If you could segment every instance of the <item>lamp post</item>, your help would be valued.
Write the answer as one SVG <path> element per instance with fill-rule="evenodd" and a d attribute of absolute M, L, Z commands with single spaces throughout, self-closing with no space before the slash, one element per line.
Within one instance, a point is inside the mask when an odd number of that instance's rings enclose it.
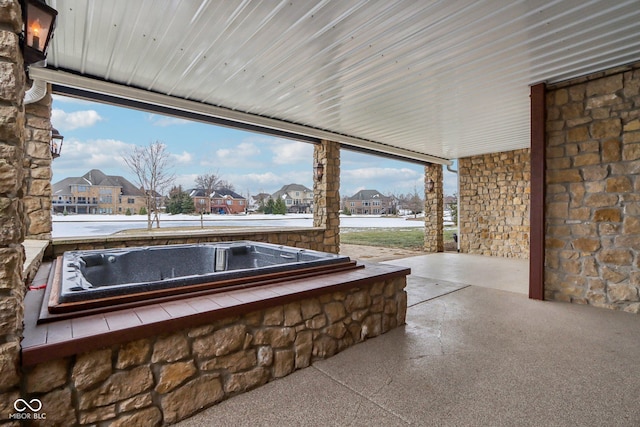
<path fill-rule="evenodd" d="M 60 156 L 64 137 L 60 134 L 58 130 L 52 127 L 51 135 L 50 146 L 51 155 L 52 159 L 58 158 Z"/>
<path fill-rule="evenodd" d="M 435 183 L 434 182 L 431 178 L 428 178 L 426 182 L 425 183 L 425 188 L 426 192 L 430 193 L 433 192 Z"/>
<path fill-rule="evenodd" d="M 321 182 L 324 174 L 324 167 L 323 163 L 319 162 L 314 166 L 314 174 L 316 181 Z"/>
<path fill-rule="evenodd" d="M 25 65 L 34 64 L 46 60 L 47 50 L 54 31 L 58 12 L 40 0 L 22 0 L 23 21 L 25 22 L 25 29 L 22 37 L 23 49 L 23 53 Z"/>

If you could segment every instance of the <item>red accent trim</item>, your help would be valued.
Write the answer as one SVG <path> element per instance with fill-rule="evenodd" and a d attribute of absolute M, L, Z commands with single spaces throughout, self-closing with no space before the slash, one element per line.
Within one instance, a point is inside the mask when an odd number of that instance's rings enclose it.
<path fill-rule="evenodd" d="M 531 176 L 530 229 L 530 248 L 529 299 L 544 300 L 545 228 L 545 218 L 544 214 L 545 202 L 545 146 L 546 142 L 545 129 L 546 101 L 546 86 L 544 82 L 531 86 Z"/>

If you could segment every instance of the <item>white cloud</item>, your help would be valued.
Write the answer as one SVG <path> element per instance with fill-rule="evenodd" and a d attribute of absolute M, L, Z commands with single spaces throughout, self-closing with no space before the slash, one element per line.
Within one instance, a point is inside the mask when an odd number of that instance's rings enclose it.
<path fill-rule="evenodd" d="M 181 175 L 176 175 L 174 185 L 179 186 L 180 184 L 183 188 L 183 190 L 191 189 L 191 188 L 195 187 L 195 181 L 197 177 L 200 174 L 179 174 Z"/>
<path fill-rule="evenodd" d="M 52 163 L 52 167 L 54 175 L 53 183 L 65 178 L 81 176 L 92 169 L 99 169 L 108 175 L 122 175 L 133 182 L 131 175 L 123 161 L 122 154 L 131 149 L 132 145 L 126 143 L 122 141 L 110 139 L 101 139 L 81 141 L 72 138 L 64 141 L 61 156 Z"/>
<path fill-rule="evenodd" d="M 185 151 L 184 151 L 180 154 L 171 154 L 171 155 L 178 164 L 189 164 L 191 163 L 193 159 L 193 155 L 192 154 Z"/>
<path fill-rule="evenodd" d="M 275 140 L 270 148 L 274 155 L 272 160 L 274 164 L 283 165 L 291 165 L 305 163 L 312 164 L 313 151 L 313 147 L 311 144 L 297 141 Z"/>
<path fill-rule="evenodd" d="M 237 145 L 229 148 L 221 148 L 215 151 L 215 155 L 217 160 L 213 162 L 204 160 L 200 163 L 204 165 L 208 164 L 213 165 L 223 165 L 224 167 L 243 166 L 247 166 L 247 163 L 252 161 L 261 154 L 260 148 L 251 142 L 242 142 Z"/>
<path fill-rule="evenodd" d="M 67 130 L 73 130 L 79 128 L 90 127 L 104 119 L 94 110 L 87 110 L 68 113 L 59 109 L 53 109 L 51 115 L 51 119 L 53 126 L 57 129 L 62 131 Z"/>
<path fill-rule="evenodd" d="M 148 114 L 146 118 L 153 126 L 164 127 L 176 125 L 181 125 L 190 124 L 194 122 L 179 118 L 154 114 Z"/>

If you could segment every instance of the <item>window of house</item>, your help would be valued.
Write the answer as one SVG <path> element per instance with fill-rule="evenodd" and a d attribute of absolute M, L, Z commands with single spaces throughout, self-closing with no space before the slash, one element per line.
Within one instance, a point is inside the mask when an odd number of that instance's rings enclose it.
<path fill-rule="evenodd" d="M 350 202 L 350 206 L 353 207 L 355 207 L 355 202 L 351 201 L 353 202 Z"/>
<path fill-rule="evenodd" d="M 127 201 L 128 204 L 133 204 L 135 203 L 135 199 L 133 198 L 128 198 Z"/>
<path fill-rule="evenodd" d="M 106 195 L 108 196 L 100 196 L 100 203 L 112 203 L 112 196 L 110 195 Z"/>
<path fill-rule="evenodd" d="M 88 189 L 87 186 L 83 185 L 78 185 L 77 190 L 79 192 L 87 192 Z"/>

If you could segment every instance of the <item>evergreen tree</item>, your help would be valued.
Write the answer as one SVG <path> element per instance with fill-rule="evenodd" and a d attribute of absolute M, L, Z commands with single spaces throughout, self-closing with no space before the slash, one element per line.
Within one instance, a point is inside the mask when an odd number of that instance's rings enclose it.
<path fill-rule="evenodd" d="M 171 214 L 178 214 L 183 213 L 187 214 L 195 212 L 195 206 L 193 200 L 187 192 L 181 191 L 171 191 L 169 199 L 167 203 L 166 211 Z"/>
<path fill-rule="evenodd" d="M 286 205 L 283 199 L 282 198 L 278 198 L 275 203 L 274 206 L 273 212 L 274 214 L 285 215 L 287 211 Z"/>
<path fill-rule="evenodd" d="M 195 205 L 192 198 L 186 193 L 182 193 L 183 195 L 181 201 L 180 208 L 181 206 L 181 213 L 188 214 L 195 212 Z"/>
<path fill-rule="evenodd" d="M 268 199 L 265 209 L 265 214 L 274 214 L 275 203 L 273 199 L 271 198 Z"/>

